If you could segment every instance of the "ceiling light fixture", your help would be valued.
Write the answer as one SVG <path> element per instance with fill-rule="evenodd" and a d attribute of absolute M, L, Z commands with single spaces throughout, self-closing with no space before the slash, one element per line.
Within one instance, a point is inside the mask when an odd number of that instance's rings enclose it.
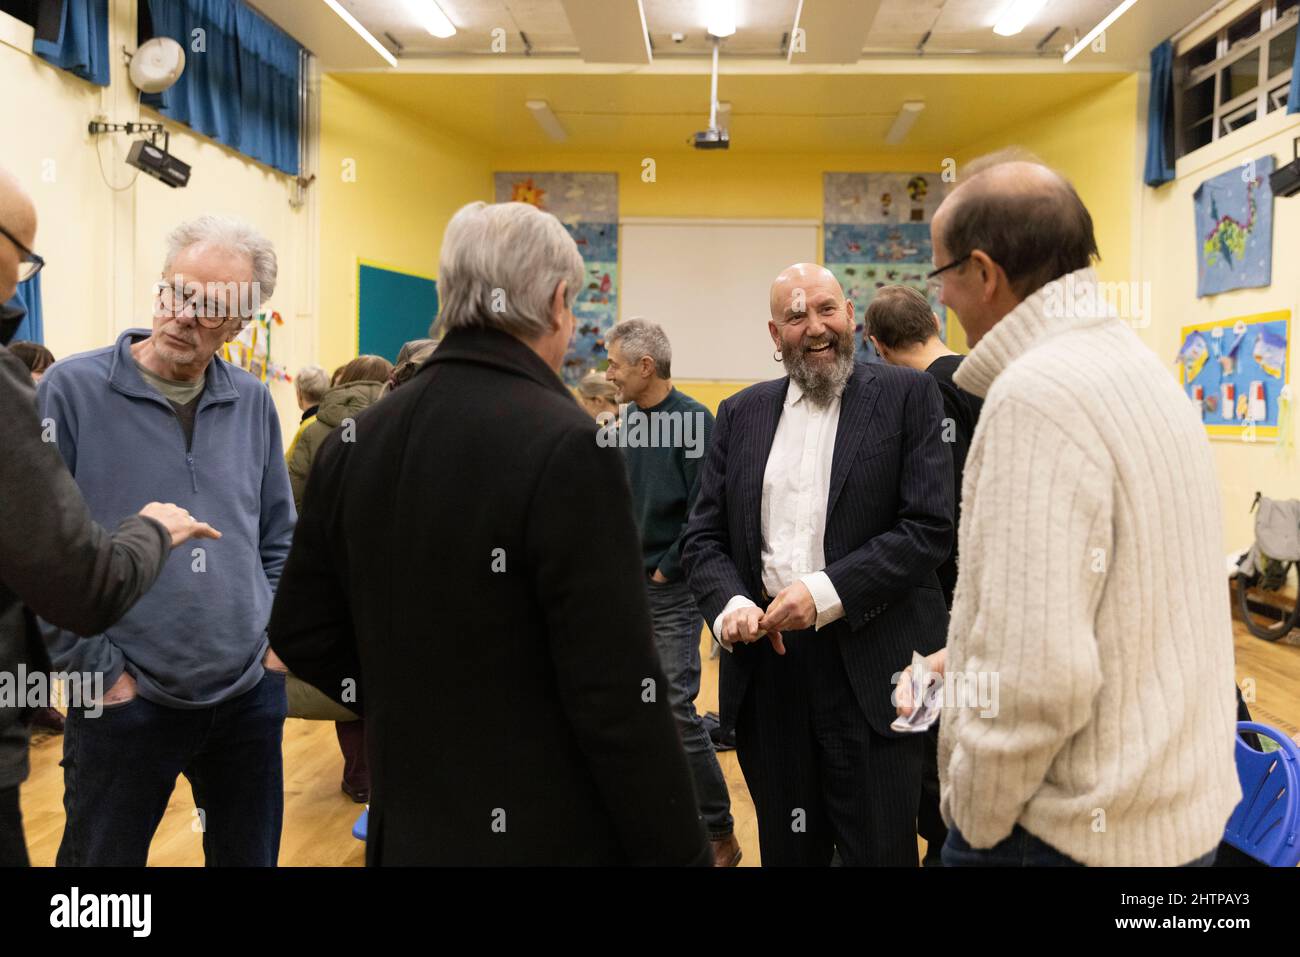
<path fill-rule="evenodd" d="M 926 106 L 924 101 L 915 100 L 904 102 L 892 126 L 885 138 L 886 145 L 898 145 L 906 138 L 915 123 Z"/>
<path fill-rule="evenodd" d="M 568 134 L 556 115 L 551 109 L 547 100 L 540 99 L 526 101 L 526 105 L 540 127 L 553 141 L 560 142 L 567 140 Z"/>
<path fill-rule="evenodd" d="M 454 36 L 457 32 L 456 28 L 435 0 L 409 0 L 408 4 L 419 19 L 422 26 L 432 35 L 437 38 L 444 39 Z"/>
<path fill-rule="evenodd" d="M 1138 0 L 1124 0 L 1112 12 L 1077 43 L 1065 54 L 1063 62 L 1068 64 L 1136 3 Z"/>
<path fill-rule="evenodd" d="M 1022 32 L 1029 23 L 1045 4 L 1045 0 L 1013 0 L 999 19 L 993 29 L 996 34 L 1006 37 L 1015 36 Z"/>
<path fill-rule="evenodd" d="M 386 48 L 348 11 L 336 0 L 324 0 L 327 5 L 392 67 L 398 67 L 398 62 L 391 52 Z"/>
<path fill-rule="evenodd" d="M 736 0 L 711 0 L 708 4 L 707 21 L 707 32 L 713 37 L 724 38 L 733 35 L 736 31 Z"/>

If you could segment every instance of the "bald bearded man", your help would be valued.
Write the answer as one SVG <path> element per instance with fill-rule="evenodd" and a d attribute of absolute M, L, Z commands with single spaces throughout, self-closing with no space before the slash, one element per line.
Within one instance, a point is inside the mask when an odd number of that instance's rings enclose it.
<path fill-rule="evenodd" d="M 738 756 L 756 808 L 763 865 L 829 865 L 836 850 L 845 865 L 917 865 L 915 822 L 920 789 L 922 738 L 893 733 L 892 679 L 900 660 L 941 647 L 948 616 L 936 569 L 948 554 L 953 539 L 951 453 L 942 439 L 943 404 L 934 379 L 910 369 L 855 362 L 854 310 L 834 276 L 821 266 L 804 263 L 785 269 L 772 285 L 768 331 L 786 376 L 748 388 L 721 404 L 684 545 L 682 559 L 699 605 L 722 647 L 720 706 L 723 729 L 735 728 Z"/>

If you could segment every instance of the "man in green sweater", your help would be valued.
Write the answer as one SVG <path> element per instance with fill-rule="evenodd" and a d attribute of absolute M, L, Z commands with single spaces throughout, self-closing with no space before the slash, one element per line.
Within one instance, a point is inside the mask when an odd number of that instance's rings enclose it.
<path fill-rule="evenodd" d="M 710 737 L 695 706 L 701 675 L 699 642 L 702 620 L 681 566 L 681 540 L 699 489 L 699 468 L 711 437 L 714 417 L 704 406 L 675 389 L 671 381 L 671 346 L 660 325 L 633 318 L 615 326 L 608 337 L 609 366 L 605 377 L 616 386 L 623 413 L 618 427 L 606 421 L 599 438 L 603 444 L 617 444 L 624 450 L 636 519 L 641 534 L 644 563 L 655 641 L 668 684 L 668 693 L 691 769 L 700 815 L 709 834 L 715 866 L 735 866 L 742 854 L 734 834 L 728 790 Z"/>

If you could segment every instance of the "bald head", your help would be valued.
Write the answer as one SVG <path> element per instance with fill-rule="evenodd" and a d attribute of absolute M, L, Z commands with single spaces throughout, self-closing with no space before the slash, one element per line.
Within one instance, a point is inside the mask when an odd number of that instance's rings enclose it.
<path fill-rule="evenodd" d="M 933 230 L 952 261 L 981 250 L 1003 270 L 1014 291 L 1022 300 L 1054 279 L 1087 267 L 1099 256 L 1092 218 L 1072 185 L 1065 178 L 1038 161 L 1022 158 L 1020 154 L 999 154 L 968 164 L 965 181 L 949 195 L 934 217 Z"/>
<path fill-rule="evenodd" d="M 16 178 L 5 169 L 0 168 L 0 225 L 28 249 L 32 248 L 35 242 L 36 224 L 36 215 L 34 206 Z M 9 300 L 16 290 L 18 269 L 24 254 L 11 241 L 0 234 L 0 302 Z"/>
<path fill-rule="evenodd" d="M 808 301 L 815 296 L 828 297 L 841 305 L 845 298 L 841 285 L 832 272 L 820 265 L 813 263 L 798 263 L 785 268 L 775 279 L 770 289 L 770 307 L 772 319 L 778 323 L 797 313 L 808 309 Z"/>

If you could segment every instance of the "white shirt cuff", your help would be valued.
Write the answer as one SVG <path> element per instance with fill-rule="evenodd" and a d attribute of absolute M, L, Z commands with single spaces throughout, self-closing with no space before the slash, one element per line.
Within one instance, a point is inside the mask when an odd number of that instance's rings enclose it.
<path fill-rule="evenodd" d="M 817 614 L 814 629 L 819 630 L 844 616 L 844 608 L 839 596 L 830 579 L 824 571 L 801 576 L 800 580 L 807 587 L 813 598 Z"/>
<path fill-rule="evenodd" d="M 722 624 L 727 615 L 737 609 L 747 607 L 758 607 L 752 600 L 742 595 L 735 595 L 727 604 L 715 620 L 713 624 L 713 636 L 715 641 L 728 652 L 733 651 L 732 643 L 721 640 Z"/>

